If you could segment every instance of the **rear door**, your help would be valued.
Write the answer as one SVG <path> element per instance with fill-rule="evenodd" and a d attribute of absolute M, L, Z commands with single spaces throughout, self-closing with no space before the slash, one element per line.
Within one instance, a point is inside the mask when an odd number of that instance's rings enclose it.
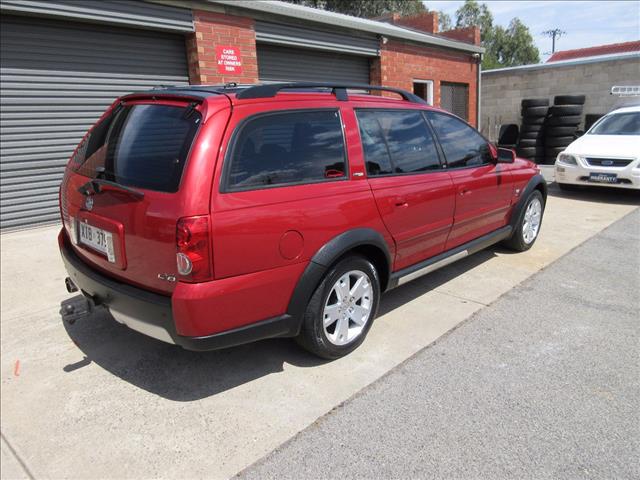
<path fill-rule="evenodd" d="M 401 269 L 442 252 L 453 221 L 454 201 L 454 188 L 450 177 L 440 161 L 435 141 L 421 110 L 356 109 L 369 182 L 380 213 L 387 228 L 395 240 L 397 249 L 394 270 Z"/>
<path fill-rule="evenodd" d="M 215 156 L 201 146 L 194 147 L 196 135 L 206 135 L 214 142 L 219 129 L 218 142 L 229 114 L 216 115 L 204 122 L 206 109 L 195 100 L 158 99 L 127 100 L 110 111 L 85 138 L 68 167 L 62 187 L 61 198 L 63 219 L 77 254 L 94 267 L 110 275 L 136 285 L 163 293 L 170 293 L 176 283 L 165 280 L 176 273 L 176 222 L 182 216 L 207 214 Z"/>
<path fill-rule="evenodd" d="M 456 192 L 454 223 L 445 248 L 450 249 L 493 231 L 507 224 L 513 189 L 511 174 L 504 164 L 496 164 L 493 160 L 489 143 L 477 131 L 461 120 L 451 115 L 431 111 L 427 116 L 436 133 L 447 161 L 447 169 L 454 183 Z"/>

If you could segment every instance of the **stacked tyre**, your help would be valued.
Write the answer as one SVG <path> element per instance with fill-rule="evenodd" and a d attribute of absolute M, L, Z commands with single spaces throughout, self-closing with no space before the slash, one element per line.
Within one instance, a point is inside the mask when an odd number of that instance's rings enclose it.
<path fill-rule="evenodd" d="M 521 111 L 522 119 L 519 139 L 517 149 L 517 153 L 519 157 L 526 158 L 537 163 L 543 163 L 545 153 L 544 142 L 544 126 L 549 108 L 549 100 L 545 98 L 539 98 L 537 99 L 523 99 L 521 103 Z"/>
<path fill-rule="evenodd" d="M 557 156 L 561 152 L 571 143 L 575 140 L 575 134 L 579 126 L 582 121 L 583 107 L 585 100 L 585 95 L 560 95 L 554 97 L 554 105 L 549 108 L 549 115 L 545 124 L 544 130 L 545 134 L 544 142 L 545 148 L 545 164 L 554 164 Z"/>

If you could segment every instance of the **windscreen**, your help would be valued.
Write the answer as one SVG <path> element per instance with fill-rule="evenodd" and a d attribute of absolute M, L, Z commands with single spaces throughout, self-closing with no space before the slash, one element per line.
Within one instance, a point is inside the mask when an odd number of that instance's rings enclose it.
<path fill-rule="evenodd" d="M 77 169 L 78 173 L 93 178 L 103 178 L 123 185 L 165 192 L 177 192 L 184 166 L 196 132 L 201 120 L 200 114 L 191 106 L 174 106 L 155 104 L 136 104 L 122 107 L 95 127 L 86 141 L 86 150 L 82 164 Z"/>
<path fill-rule="evenodd" d="M 629 112 L 627 113 L 619 113 L 603 117 L 600 121 L 596 123 L 588 133 L 591 135 L 640 135 L 640 112 Z"/>

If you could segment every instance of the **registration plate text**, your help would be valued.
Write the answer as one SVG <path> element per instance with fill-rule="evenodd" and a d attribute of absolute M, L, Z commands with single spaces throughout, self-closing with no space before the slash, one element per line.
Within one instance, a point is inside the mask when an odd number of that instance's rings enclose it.
<path fill-rule="evenodd" d="M 113 238 L 112 233 L 92 226 L 86 223 L 80 222 L 79 227 L 79 238 L 80 242 L 107 256 L 108 261 L 114 263 L 115 261 L 115 255 L 113 245 Z"/>

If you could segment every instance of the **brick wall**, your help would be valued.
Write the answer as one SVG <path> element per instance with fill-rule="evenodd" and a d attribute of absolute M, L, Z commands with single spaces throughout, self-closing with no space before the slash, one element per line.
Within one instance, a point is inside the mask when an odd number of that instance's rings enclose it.
<path fill-rule="evenodd" d="M 235 16 L 200 10 L 193 10 L 195 32 L 187 36 L 187 47 L 190 83 L 195 84 L 207 84 L 232 82 L 247 83 L 257 83 L 258 73 L 254 24 L 253 18 Z M 370 82 L 374 84 L 400 88 L 413 91 L 413 80 L 433 80 L 434 105 L 440 106 L 440 82 L 468 83 L 469 99 L 469 122 L 476 125 L 476 84 L 477 66 L 474 59 L 468 54 L 442 49 L 417 45 L 389 39 L 386 44 L 381 42 L 381 58 L 371 59 Z M 216 49 L 219 45 L 236 47 L 241 51 L 242 73 L 238 75 L 222 74 L 218 72 Z M 437 14 L 430 13 L 404 20 L 418 22 L 422 27 L 437 30 Z M 468 35 L 468 32 L 460 32 L 460 36 Z"/>
<path fill-rule="evenodd" d="M 252 18 L 227 15 L 207 11 L 193 10 L 195 32 L 187 36 L 186 43 L 189 71 L 190 84 L 207 84 L 232 82 L 245 83 L 257 83 L 258 77 L 254 23 Z M 242 71 L 240 75 L 219 74 L 217 65 L 216 50 L 217 45 L 237 47 L 241 52 Z"/>
<path fill-rule="evenodd" d="M 477 45 L 480 45 L 481 35 L 480 28 L 476 26 L 470 26 L 472 27 L 459 28 L 447 31 L 440 32 L 440 35 L 456 40 Z"/>
<path fill-rule="evenodd" d="M 468 54 L 405 43 L 394 40 L 390 40 L 381 46 L 381 55 L 379 61 L 373 61 L 371 80 L 373 84 L 378 77 L 382 85 L 413 91 L 413 80 L 434 80 L 434 106 L 440 106 L 440 82 L 451 82 L 468 84 L 469 98 L 469 123 L 476 126 L 477 86 L 477 65 L 474 59 Z"/>
<path fill-rule="evenodd" d="M 393 18 L 393 23 L 397 25 L 411 28 L 434 34 L 438 33 L 438 12 L 424 12 L 417 15 L 405 17 L 399 16 Z"/>

